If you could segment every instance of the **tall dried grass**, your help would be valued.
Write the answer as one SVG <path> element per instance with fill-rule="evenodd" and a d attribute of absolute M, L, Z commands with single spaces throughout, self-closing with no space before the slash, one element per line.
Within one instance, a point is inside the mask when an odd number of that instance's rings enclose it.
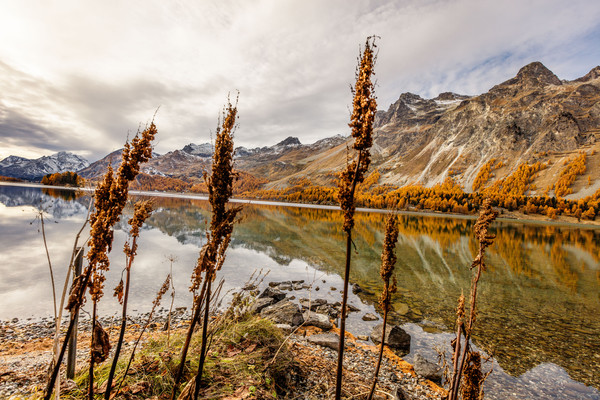
<path fill-rule="evenodd" d="M 380 270 L 380 275 L 384 283 L 383 291 L 379 300 L 379 304 L 384 312 L 382 336 L 381 344 L 373 379 L 373 382 L 367 399 L 372 400 L 377 383 L 380 368 L 383 355 L 387 321 L 389 310 L 390 312 L 392 295 L 397 291 L 396 279 L 393 274 L 396 261 L 395 249 L 399 233 L 397 216 L 391 213 L 386 222 L 384 244 L 381 258 L 382 262 Z"/>
<path fill-rule="evenodd" d="M 126 256 L 125 278 L 125 282 L 121 281 L 115 290 L 115 294 L 122 306 L 121 326 L 113 360 L 107 382 L 107 387 L 105 393 L 105 399 L 110 400 L 113 380 L 121 350 L 126 329 L 127 313 L 127 306 L 129 298 L 129 292 L 131 277 L 131 268 L 138 249 L 137 241 L 140 229 L 147 218 L 151 215 L 152 209 L 152 203 L 149 201 L 140 201 L 135 204 L 134 209 L 134 213 L 132 217 L 128 222 L 131 227 L 130 232 L 131 244 L 126 242 L 124 248 L 124 252 Z"/>
<path fill-rule="evenodd" d="M 229 207 L 228 203 L 233 193 L 233 183 L 236 175 L 233 169 L 233 139 L 237 118 L 237 100 L 234 106 L 229 101 L 224 110 L 222 126 L 217 127 L 211 176 L 204 175 L 209 194 L 209 202 L 211 206 L 211 219 L 210 228 L 207 234 L 207 242 L 202 248 L 191 278 L 191 290 L 196 292 L 202 284 L 201 294 L 195 297 L 194 314 L 188 333 L 187 343 L 182 350 L 180 365 L 176 378 L 172 398 L 176 396 L 177 389 L 183 370 L 187 351 L 193 330 L 202 310 L 203 310 L 202 333 L 202 342 L 198 369 L 195 379 L 194 391 L 185 392 L 179 397 L 196 399 L 199 393 L 207 350 L 208 330 L 212 284 L 218 271 L 222 268 L 225 258 L 225 254 L 231 239 L 235 219 L 242 207 Z"/>
<path fill-rule="evenodd" d="M 374 51 L 375 45 L 375 37 L 370 37 L 366 39 L 365 47 L 360 57 L 356 73 L 356 81 L 353 91 L 354 96 L 353 103 L 353 110 L 349 124 L 354 141 L 353 148 L 357 153 L 354 160 L 347 165 L 345 170 L 341 172 L 338 185 L 338 198 L 344 217 L 343 230 L 346 234 L 346 256 L 340 325 L 340 335 L 337 370 L 335 399 L 339 400 L 341 396 L 343 358 L 344 352 L 345 327 L 347 310 L 348 287 L 350 271 L 352 238 L 352 229 L 354 225 L 354 214 L 355 210 L 354 197 L 356 186 L 363 181 L 370 163 L 370 148 L 372 144 L 372 133 L 377 104 L 374 94 L 374 85 L 371 79 L 376 58 Z"/>
<path fill-rule="evenodd" d="M 91 351 L 100 344 L 98 333 L 102 331 L 97 328 L 96 314 L 97 302 L 102 298 L 106 271 L 108 271 L 110 264 L 107 253 L 111 251 L 114 234 L 113 227 L 118 221 L 127 201 L 129 184 L 137 176 L 141 164 L 149 160 L 152 155 L 152 148 L 151 144 L 158 130 L 153 121 L 146 129 L 137 133 L 131 143 L 126 143 L 122 153 L 122 161 L 115 178 L 113 170 L 110 166 L 101 183 L 95 190 L 95 210 L 90 217 L 91 235 L 89 243 L 90 248 L 87 255 L 89 264 L 84 271 L 73 283 L 66 308 L 71 312 L 71 318 L 68 329 L 55 365 L 49 379 L 44 398 L 48 400 L 51 396 L 53 387 L 59 371 L 61 362 L 74 326 L 74 320 L 85 300 L 85 295 L 88 288 L 93 302 Z M 93 371 L 95 360 L 100 359 L 92 353 L 89 370 L 90 382 L 88 397 L 93 400 Z"/>
<path fill-rule="evenodd" d="M 475 270 L 471 283 L 470 306 L 468 317 L 465 311 L 465 299 L 462 294 L 459 298 L 457 312 L 457 328 L 456 337 L 452 343 L 453 349 L 451 383 L 447 400 L 458 400 L 460 390 L 463 400 L 479 400 L 482 395 L 482 386 L 484 378 L 481 369 L 481 357 L 479 353 L 472 350 L 470 341 L 476 318 L 476 305 L 478 284 L 482 274 L 486 269 L 484 258 L 486 248 L 493 244 L 495 235 L 489 233 L 489 226 L 495 219 L 498 213 L 492 209 L 490 199 L 485 199 L 474 228 L 475 235 L 479 243 L 478 253 L 470 267 Z M 460 342 L 464 337 L 464 345 Z M 460 383 L 464 374 L 465 379 Z"/>

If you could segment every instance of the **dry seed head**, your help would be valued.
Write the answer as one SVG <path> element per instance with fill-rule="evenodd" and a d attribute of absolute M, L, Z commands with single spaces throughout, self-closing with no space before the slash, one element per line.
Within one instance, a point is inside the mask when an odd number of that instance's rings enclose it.
<path fill-rule="evenodd" d="M 381 258 L 382 262 L 380 273 L 381 276 L 384 281 L 388 281 L 392 275 L 397 258 L 395 254 L 395 249 L 398 238 L 399 231 L 398 230 L 398 221 L 396 215 L 392 214 L 387 218 L 385 230 L 385 235 L 382 254 Z"/>
<path fill-rule="evenodd" d="M 233 155 L 234 149 L 233 134 L 236 127 L 237 113 L 237 101 L 235 106 L 228 102 L 223 114 L 223 124 L 216 129 L 215 150 L 213 157 L 212 172 L 210 178 L 205 172 L 204 176 L 208 190 L 212 216 L 210 226 L 210 230 L 207 234 L 207 244 L 201 249 L 196 266 L 192 274 L 192 284 L 189 291 L 196 292 L 202 282 L 204 272 L 205 278 L 210 281 L 214 279 L 216 271 L 220 269 L 224 261 L 225 252 L 231 239 L 235 219 L 242 207 L 226 208 L 229 200 L 233 193 L 233 182 L 237 175 L 233 169 Z"/>
<path fill-rule="evenodd" d="M 164 295 L 169 289 L 171 281 L 171 275 L 169 274 L 161 287 L 157 293 L 157 295 L 154 301 L 153 302 L 153 308 L 157 307 L 160 303 L 161 300 Z"/>
<path fill-rule="evenodd" d="M 460 389 L 463 400 L 480 400 L 481 387 L 484 379 L 484 376 L 481 369 L 481 356 L 479 352 L 468 351 L 466 361 L 463 371 L 463 378 Z"/>
<path fill-rule="evenodd" d="M 357 162 L 354 161 L 347 165 L 346 169 L 340 173 L 338 185 L 338 199 L 340 203 L 340 207 L 343 211 L 344 215 L 344 221 L 343 230 L 348 233 L 351 231 L 354 226 L 354 215 L 355 209 L 354 200 L 353 183 Z"/>
<path fill-rule="evenodd" d="M 384 288 L 379 303 L 383 310 L 389 310 L 392 294 L 396 292 L 397 288 L 395 276 L 393 276 L 394 269 L 397 258 L 395 254 L 395 249 L 398 238 L 398 225 L 397 216 L 394 214 L 390 214 L 386 221 L 385 234 L 383 249 L 381 257 L 382 262 L 380 270 L 381 277 L 384 282 Z M 390 280 L 392 280 L 392 284 L 390 286 Z"/>
<path fill-rule="evenodd" d="M 113 297 L 117 297 L 119 303 L 122 304 L 123 304 L 124 289 L 124 283 L 122 278 L 119 283 L 115 288 L 114 290 Z"/>
<path fill-rule="evenodd" d="M 151 215 L 152 211 L 152 205 L 151 201 L 147 200 L 138 202 L 134 205 L 134 213 L 132 217 L 128 220 L 128 224 L 131 226 L 130 233 L 130 237 L 134 239 L 131 248 L 127 242 L 125 245 L 124 251 L 128 258 L 129 257 L 135 256 L 137 251 L 137 241 L 135 240 L 139 235 L 139 231 L 146 219 Z"/>
<path fill-rule="evenodd" d="M 458 300 L 458 304 L 456 313 L 457 317 L 457 325 L 461 323 L 464 319 L 465 315 L 465 299 L 464 294 L 461 293 Z"/>
<path fill-rule="evenodd" d="M 102 327 L 98 321 L 95 321 L 94 325 L 93 323 L 94 329 L 91 356 L 95 364 L 101 363 L 107 359 L 109 355 L 111 347 L 109 339 L 109 336 L 106 332 Z"/>
<path fill-rule="evenodd" d="M 95 211 L 90 217 L 91 232 L 90 249 L 87 256 L 91 270 L 90 293 L 95 302 L 103 296 L 104 271 L 109 269 L 109 261 L 107 253 L 111 251 L 114 233 L 112 228 L 118 221 L 127 201 L 129 182 L 135 178 L 139 172 L 140 164 L 147 161 L 152 155 L 151 143 L 157 131 L 153 122 L 143 132 L 139 132 L 129 145 L 127 142 L 123 150 L 121 163 L 115 178 L 112 168 L 109 167 L 102 182 L 95 191 Z"/>
<path fill-rule="evenodd" d="M 353 147 L 358 151 L 368 151 L 372 144 L 372 127 L 376 111 L 376 99 L 374 96 L 374 85 L 371 79 L 376 58 L 373 50 L 375 46 L 375 38 L 371 37 L 366 40 L 364 52 L 363 50 L 362 54 L 356 74 L 356 83 L 354 88 L 353 111 L 351 117 L 351 121 L 349 125 L 352 129 L 352 135 L 355 139 Z"/>
<path fill-rule="evenodd" d="M 132 217 L 128 221 L 128 223 L 131 227 L 130 233 L 131 237 L 139 237 L 139 230 L 145 221 L 151 214 L 153 210 L 151 201 L 147 200 L 138 202 L 134 206 L 134 213 Z"/>
<path fill-rule="evenodd" d="M 81 306 L 85 300 L 85 297 L 81 294 L 84 289 L 84 276 L 83 274 L 76 277 L 73 282 L 67 303 L 66 309 L 73 313 L 77 307 Z"/>
<path fill-rule="evenodd" d="M 494 221 L 498 214 L 491 206 L 491 199 L 486 199 L 481 207 L 480 214 L 474 226 L 475 235 L 479 243 L 479 252 L 472 264 L 471 267 L 472 268 L 480 264 L 485 271 L 485 265 L 483 260 L 485 249 L 492 244 L 495 237 L 495 235 L 488 233 L 489 225 Z"/>
<path fill-rule="evenodd" d="M 371 79 L 376 58 L 373 51 L 375 38 L 371 37 L 366 40 L 365 48 L 361 55 L 357 69 L 355 86 L 353 90 L 354 95 L 353 102 L 353 111 L 349 125 L 354 141 L 353 148 L 358 152 L 357 159 L 347 165 L 346 169 L 340 173 L 338 184 L 338 199 L 344 215 L 344 221 L 343 230 L 349 234 L 354 226 L 354 193 L 356 185 L 362 182 L 370 164 L 370 157 L 369 150 L 372 145 L 372 128 L 377 105 L 374 93 L 374 85 Z"/>
<path fill-rule="evenodd" d="M 234 151 L 233 136 L 237 115 L 237 107 L 229 103 L 225 109 L 225 116 L 223 121 L 222 128 L 218 128 L 216 133 L 215 150 L 213 157 L 212 173 L 208 181 L 209 199 L 212 209 L 213 217 L 211 221 L 211 232 L 213 236 L 216 234 L 221 237 L 219 229 L 226 218 L 226 205 L 233 193 L 233 183 L 235 175 L 233 171 L 233 149 Z"/>

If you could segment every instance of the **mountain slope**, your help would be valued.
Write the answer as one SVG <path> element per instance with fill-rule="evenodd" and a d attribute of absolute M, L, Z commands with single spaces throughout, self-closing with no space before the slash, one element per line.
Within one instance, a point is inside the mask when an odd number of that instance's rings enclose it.
<path fill-rule="evenodd" d="M 540 194 L 556 182 L 565 162 L 586 151 L 590 186 L 582 175 L 575 181 L 573 198 L 588 195 L 600 187 L 600 170 L 594 166 L 600 163 L 598 138 L 600 134 L 600 67 L 596 67 L 585 76 L 573 81 L 562 81 L 538 61 L 522 68 L 515 77 L 495 86 L 486 93 L 471 97 L 446 92 L 433 99 L 423 99 L 416 94 L 405 93 L 386 111 L 379 111 L 376 116 L 371 170 L 378 169 L 381 175 L 379 183 L 396 185 L 419 184 L 429 187 L 442 182 L 450 176 L 468 192 L 472 190 L 473 182 L 483 166 L 494 158 L 503 165 L 494 171 L 488 185 L 513 173 L 523 163 L 545 162 L 547 167 L 535 175 L 533 189 L 528 194 Z M 342 145 L 298 162 L 304 166 L 288 177 L 279 178 L 268 184 L 269 188 L 281 188 L 290 184 L 290 179 L 304 177 L 319 183 L 325 182 L 345 165 L 347 157 L 346 144 Z"/>

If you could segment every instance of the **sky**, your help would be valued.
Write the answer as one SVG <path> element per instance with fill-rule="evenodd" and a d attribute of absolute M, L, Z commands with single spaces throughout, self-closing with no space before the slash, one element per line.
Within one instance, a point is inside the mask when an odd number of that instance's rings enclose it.
<path fill-rule="evenodd" d="M 236 146 L 255 147 L 273 145 L 291 135 L 308 144 L 336 134 L 349 135 L 351 92 L 359 51 L 368 36 L 377 35 L 376 93 L 379 109 L 387 109 L 404 91 L 430 98 L 447 91 L 471 95 L 480 94 L 515 75 L 522 66 L 539 60 L 562 79 L 574 80 L 600 64 L 600 0 L 413 0 L 391 1 L 365 0 L 168 0 L 7 0 L 0 2 L 0 160 L 12 154 L 32 159 L 64 150 L 80 154 L 92 162 L 123 146 L 124 142 L 154 118 L 158 131 L 154 150 L 161 155 L 190 143 L 209 143 L 229 95 L 233 100 L 239 91 L 239 126 L 235 135 Z"/>

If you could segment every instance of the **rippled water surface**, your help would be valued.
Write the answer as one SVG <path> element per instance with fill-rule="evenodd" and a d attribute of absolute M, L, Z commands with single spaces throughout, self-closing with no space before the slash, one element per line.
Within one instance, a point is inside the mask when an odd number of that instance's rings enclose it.
<path fill-rule="evenodd" d="M 486 368 L 494 367 L 486 385 L 486 399 L 600 399 L 600 230 L 568 226 L 505 222 L 493 224 L 497 239 L 488 252 L 488 270 L 481 279 L 474 343 L 492 357 Z M 401 215 L 396 273 L 399 289 L 394 301 L 394 321 L 403 325 L 413 338 L 409 362 L 417 352 L 434 361 L 439 351 L 447 350 L 451 339 L 456 301 L 461 292 L 469 293 L 470 266 L 477 247 L 472 233 L 473 219 L 409 215 Z M 344 257 L 344 237 L 341 231 L 341 215 L 338 211 L 261 205 L 245 205 L 242 220 L 237 226 L 222 274 L 225 279 L 225 291 L 242 286 L 255 269 L 270 270 L 268 280 L 303 279 L 312 284 L 314 288 L 289 295 L 321 297 L 339 301 Z M 74 198 L 72 193 L 36 188 L 1 185 L 0 193 L 0 319 L 52 316 L 52 295 L 37 209 L 43 209 L 49 249 L 57 281 L 61 288 L 75 235 L 85 217 L 89 197 Z M 205 201 L 174 198 L 155 198 L 155 211 L 143 229 L 133 270 L 131 309 L 146 313 L 154 296 L 170 269 L 169 256 L 176 257 L 173 268 L 176 289 L 175 306 L 187 306 L 191 301 L 188 290 L 190 273 L 202 244 L 209 211 Z M 374 312 L 380 289 L 379 267 L 385 214 L 359 212 L 354 235 L 355 248 L 351 278 L 366 290 L 350 300 L 362 310 L 351 317 L 350 330 L 357 334 L 368 333 L 373 323 L 364 323 L 360 317 L 367 312 Z M 117 228 L 105 298 L 100 304 L 100 312 L 110 315 L 117 312 L 118 306 L 110 293 L 120 278 L 125 258 L 120 251 L 127 236 L 126 217 Z"/>

